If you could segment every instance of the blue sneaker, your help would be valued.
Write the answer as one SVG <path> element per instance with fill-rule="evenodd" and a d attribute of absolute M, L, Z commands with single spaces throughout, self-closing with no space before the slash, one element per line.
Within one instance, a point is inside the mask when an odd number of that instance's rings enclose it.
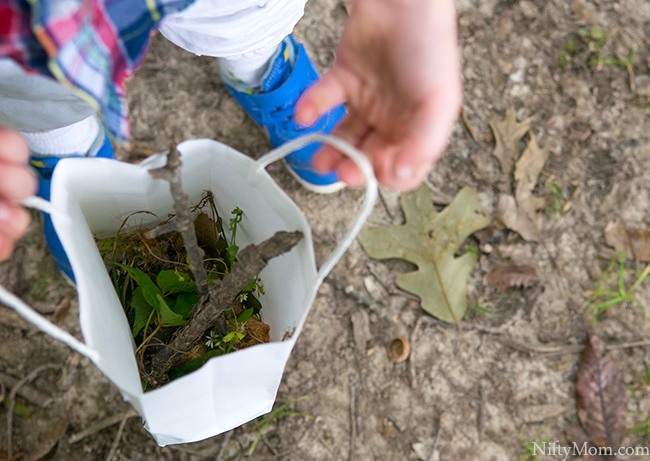
<path fill-rule="evenodd" d="M 110 142 L 102 128 L 97 138 L 86 155 L 68 155 L 64 157 L 40 156 L 36 153 L 32 153 L 30 164 L 33 167 L 37 174 L 39 186 L 37 195 L 42 198 L 48 200 L 50 199 L 51 180 L 54 169 L 61 158 L 88 157 L 116 158 Z M 57 266 L 68 281 L 74 284 L 75 278 L 70 263 L 54 228 L 50 214 L 43 213 L 43 222 L 46 241 L 50 251 L 51 256 Z"/>
<path fill-rule="evenodd" d="M 303 92 L 319 78 L 318 74 L 303 45 L 298 45 L 290 34 L 284 39 L 271 59 L 269 67 L 263 76 L 261 88 L 254 89 L 248 88 L 240 81 L 236 80 L 233 75 L 220 74 L 229 92 L 255 121 L 260 126 L 265 130 L 272 144 L 276 147 L 305 134 L 318 133 L 329 134 L 345 115 L 345 107 L 341 105 L 334 108 L 309 127 L 300 126 L 293 121 L 294 106 Z M 313 169 L 312 158 L 321 145 L 313 143 L 286 157 L 285 162 L 289 171 L 303 186 L 312 191 L 320 193 L 329 193 L 337 191 L 344 187 L 344 183 L 338 180 L 336 173 L 318 174 Z"/>

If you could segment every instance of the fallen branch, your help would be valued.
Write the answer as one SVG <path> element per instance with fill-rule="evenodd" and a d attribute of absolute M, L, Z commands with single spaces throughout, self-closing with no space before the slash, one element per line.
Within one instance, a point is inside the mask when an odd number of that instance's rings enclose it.
<path fill-rule="evenodd" d="M 139 415 L 135 410 L 131 409 L 127 411 L 127 412 L 111 416 L 92 424 L 87 428 L 71 436 L 68 440 L 68 444 L 74 444 L 102 430 L 119 423 L 126 418 L 137 416 Z"/>
<path fill-rule="evenodd" d="M 149 380 L 153 386 L 160 385 L 171 368 L 182 358 L 183 354 L 190 351 L 203 337 L 204 332 L 214 325 L 222 314 L 232 306 L 243 288 L 266 267 L 269 260 L 289 251 L 299 242 L 303 235 L 300 231 L 290 232 L 277 232 L 274 236 L 258 245 L 250 245 L 239 253 L 237 262 L 230 273 L 221 280 L 217 280 L 201 298 L 194 308 L 186 324 L 177 330 L 171 343 L 155 354 L 152 359 L 151 368 L 153 372 Z"/>
<path fill-rule="evenodd" d="M 117 434 L 110 451 L 107 456 L 106 461 L 112 461 L 113 458 L 119 446 L 120 441 L 122 437 L 123 431 L 128 419 L 132 416 L 128 413 L 123 416 Z"/>
<path fill-rule="evenodd" d="M 19 386 L 17 393 L 28 401 L 42 408 L 46 407 L 51 403 L 52 399 L 49 395 L 40 390 L 34 386 L 29 384 L 23 384 L 20 388 Z M 0 383 L 5 387 L 12 390 L 20 381 L 19 379 L 5 373 L 0 372 Z"/>
<path fill-rule="evenodd" d="M 190 269 L 193 274 L 200 294 L 205 295 L 209 290 L 207 273 L 203 265 L 204 252 L 198 245 L 194 226 L 189 209 L 189 198 L 182 189 L 181 176 L 181 168 L 180 154 L 173 143 L 168 154 L 166 165 L 160 168 L 149 170 L 149 174 L 155 179 L 163 179 L 170 183 L 170 190 L 174 203 L 176 218 L 154 229 L 148 233 L 148 237 L 157 236 L 163 233 L 175 230 L 181 233 L 188 256 Z"/>

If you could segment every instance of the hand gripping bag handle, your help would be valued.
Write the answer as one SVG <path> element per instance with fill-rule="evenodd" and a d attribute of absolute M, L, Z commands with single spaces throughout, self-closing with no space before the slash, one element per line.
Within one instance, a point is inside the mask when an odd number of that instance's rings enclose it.
<path fill-rule="evenodd" d="M 19 298 L 0 285 L 0 303 L 5 304 L 12 308 L 21 316 L 47 334 L 65 343 L 74 350 L 86 356 L 96 363 L 100 362 L 100 355 L 97 351 L 80 341 L 69 333 L 54 324 L 25 303 Z M 53 215 L 55 214 L 63 217 L 67 219 L 67 216 L 54 208 L 50 202 L 38 197 L 30 197 L 23 202 L 24 206 L 38 209 L 43 212 Z"/>
<path fill-rule="evenodd" d="M 261 157 L 257 161 L 257 171 L 264 169 L 270 164 L 283 158 L 295 151 L 313 142 L 328 144 L 346 155 L 355 162 L 366 178 L 366 191 L 362 206 L 354 222 L 343 239 L 338 245 L 328 260 L 318 270 L 316 286 L 320 285 L 355 239 L 372 210 L 378 194 L 378 184 L 371 164 L 364 154 L 350 144 L 338 138 L 328 135 L 312 134 L 295 139 L 286 143 Z"/>

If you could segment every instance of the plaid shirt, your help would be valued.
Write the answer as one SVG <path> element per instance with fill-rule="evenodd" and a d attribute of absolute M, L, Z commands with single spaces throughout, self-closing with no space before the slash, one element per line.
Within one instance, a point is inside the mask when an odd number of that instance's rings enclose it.
<path fill-rule="evenodd" d="M 150 32 L 156 28 L 164 16 L 185 9 L 194 0 L 0 0 L 0 56 L 10 57 L 20 64 L 29 72 L 33 71 L 52 76 L 90 104 L 97 108 L 107 129 L 118 142 L 128 142 L 129 130 L 123 81 L 141 64 L 149 44 Z"/>

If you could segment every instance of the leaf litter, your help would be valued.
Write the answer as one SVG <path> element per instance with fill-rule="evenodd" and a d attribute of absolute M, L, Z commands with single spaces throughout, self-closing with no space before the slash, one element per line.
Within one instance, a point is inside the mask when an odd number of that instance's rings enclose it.
<path fill-rule="evenodd" d="M 500 164 L 502 172 L 502 183 L 500 187 L 502 192 L 509 193 L 511 188 L 511 172 L 515 163 L 519 157 L 519 144 L 521 140 L 530 129 L 530 120 L 526 120 L 518 124 L 514 110 L 508 109 L 503 120 L 499 120 L 498 115 L 492 114 L 489 123 L 494 135 L 496 145 L 493 154 L 498 160 Z"/>
<path fill-rule="evenodd" d="M 543 213 L 538 212 L 546 206 L 546 200 L 542 197 L 538 197 L 533 194 L 537 180 L 548 157 L 548 150 L 540 148 L 534 135 L 531 133 L 526 149 L 516 162 L 514 178 L 516 182 L 514 196 L 506 189 L 502 189 L 498 205 L 498 217 L 508 229 L 514 230 L 526 240 L 534 242 L 542 242 L 541 230 Z M 502 168 L 508 167 L 510 163 L 503 164 L 502 158 L 508 159 L 517 158 L 519 141 L 531 127 L 529 123 L 517 124 L 514 113 L 508 112 L 503 122 L 503 126 L 512 126 L 507 133 L 512 133 L 507 151 L 498 142 L 493 153 L 502 164 Z"/>
<path fill-rule="evenodd" d="M 593 334 L 589 334 L 587 341 L 576 376 L 577 406 L 577 412 L 582 428 L 573 427 L 567 428 L 567 436 L 573 441 L 581 445 L 587 441 L 592 446 L 601 448 L 600 455 L 608 452 L 615 454 L 620 446 L 626 431 L 627 400 L 623 374 L 616 360 L 611 352 L 607 352 L 607 346 L 599 337 Z M 600 456 L 589 459 L 611 459 L 611 457 Z"/>
<path fill-rule="evenodd" d="M 533 267 L 525 265 L 511 265 L 507 266 L 494 266 L 486 276 L 485 280 L 499 291 L 504 292 L 510 287 L 520 287 L 527 288 L 537 284 L 540 282 Z"/>
<path fill-rule="evenodd" d="M 609 221 L 604 230 L 605 239 L 607 244 L 612 247 L 618 252 L 625 252 L 626 258 L 634 258 L 639 261 L 650 262 L 650 230 L 642 228 L 632 228 L 625 226 L 621 221 Z"/>
<path fill-rule="evenodd" d="M 455 256 L 462 243 L 473 233 L 488 226 L 491 221 L 491 216 L 480 207 L 477 190 L 467 187 L 458 192 L 451 203 L 441 212 L 435 210 L 429 189 L 423 185 L 414 192 L 404 193 L 400 196 L 401 204 L 406 220 L 405 225 L 392 227 L 365 229 L 359 234 L 359 240 L 364 249 L 371 258 L 378 259 L 398 258 L 406 260 L 418 266 L 416 271 L 400 275 L 396 281 L 398 287 L 419 297 L 423 309 L 430 314 L 446 322 L 459 324 L 467 308 L 466 280 L 478 258 L 476 254 L 468 252 L 459 257 Z"/>

